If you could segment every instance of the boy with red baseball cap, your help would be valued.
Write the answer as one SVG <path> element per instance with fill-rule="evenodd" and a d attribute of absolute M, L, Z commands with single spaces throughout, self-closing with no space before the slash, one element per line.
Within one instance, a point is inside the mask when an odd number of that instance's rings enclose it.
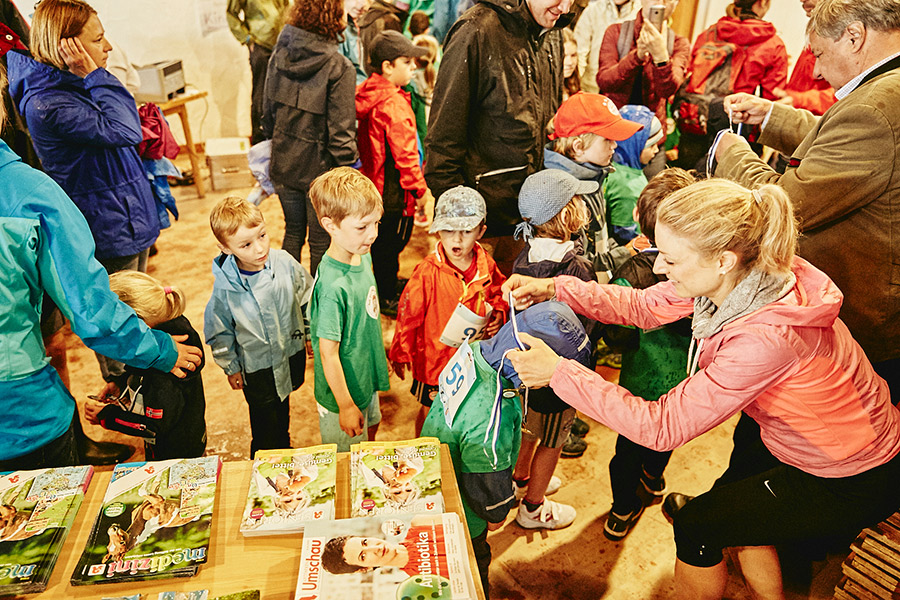
<path fill-rule="evenodd" d="M 544 149 L 544 169 L 560 169 L 581 181 L 596 181 L 599 185 L 597 191 L 581 195 L 591 214 L 586 238 L 581 244 L 584 254 L 592 264 L 600 283 L 608 283 L 612 272 L 630 257 L 629 249 L 618 245 L 610 235 L 606 214 L 606 203 L 602 194 L 602 182 L 611 170 L 610 163 L 618 141 L 626 140 L 642 129 L 643 125 L 623 119 L 613 102 L 603 95 L 580 92 L 571 96 L 561 104 L 549 127 L 549 142 Z M 560 452 L 563 457 L 578 457 L 584 453 L 587 444 L 580 438 L 588 431 L 588 425 L 577 418 Z M 555 259 L 551 252 L 545 258 L 532 248 L 528 258 L 533 262 Z"/>

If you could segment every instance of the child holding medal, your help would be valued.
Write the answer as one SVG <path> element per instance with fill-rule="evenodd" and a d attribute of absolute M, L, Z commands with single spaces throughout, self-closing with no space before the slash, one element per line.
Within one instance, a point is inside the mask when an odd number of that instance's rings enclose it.
<path fill-rule="evenodd" d="M 433 252 L 417 265 L 400 298 L 395 332 L 388 356 L 395 373 L 403 380 L 407 369 L 412 373 L 412 393 L 422 405 L 414 423 L 417 437 L 438 390 L 439 375 L 464 340 L 474 341 L 495 334 L 504 322 L 507 306 L 499 289 L 505 279 L 494 261 L 478 242 L 485 230 L 486 207 L 483 197 L 474 189 L 458 186 L 443 193 L 438 199 L 430 232 L 438 235 L 439 239 Z"/>

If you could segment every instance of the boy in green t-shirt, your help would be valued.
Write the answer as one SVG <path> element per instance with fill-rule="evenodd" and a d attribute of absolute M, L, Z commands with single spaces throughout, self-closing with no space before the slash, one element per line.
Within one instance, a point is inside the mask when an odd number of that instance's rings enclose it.
<path fill-rule="evenodd" d="M 310 305 L 311 338 L 315 360 L 315 398 L 317 402 L 322 443 L 336 443 L 339 451 L 350 451 L 350 445 L 366 439 L 374 439 L 381 417 L 378 392 L 390 389 L 380 318 L 378 295 L 369 251 L 378 234 L 378 225 L 383 211 L 381 198 L 373 182 L 351 167 L 338 167 L 316 178 L 310 187 L 309 196 L 320 222 L 331 238 L 331 244 L 318 267 Z"/>

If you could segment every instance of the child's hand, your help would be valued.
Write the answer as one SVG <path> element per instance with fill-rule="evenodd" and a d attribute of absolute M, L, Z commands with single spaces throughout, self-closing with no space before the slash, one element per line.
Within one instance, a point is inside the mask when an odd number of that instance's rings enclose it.
<path fill-rule="evenodd" d="M 242 372 L 238 372 L 228 376 L 228 381 L 232 389 L 237 390 L 243 389 L 244 385 L 244 381 L 242 376 Z"/>
<path fill-rule="evenodd" d="M 397 362 L 395 361 L 391 361 L 391 366 L 394 372 L 401 380 L 405 380 L 406 363 Z"/>
<path fill-rule="evenodd" d="M 496 523 L 489 522 L 487 523 L 487 527 L 488 531 L 494 531 L 500 528 L 504 525 L 505 521 L 505 518 L 504 520 Z"/>
<path fill-rule="evenodd" d="M 484 339 L 489 339 L 498 333 L 503 323 L 503 312 L 495 309 L 492 313 L 484 330 Z"/>
<path fill-rule="evenodd" d="M 307 339 L 305 344 L 306 348 L 307 357 L 310 358 L 314 358 L 314 354 L 312 345 L 310 340 Z"/>
<path fill-rule="evenodd" d="M 98 416 L 100 412 L 106 405 L 106 403 L 92 399 L 88 399 L 85 404 L 84 411 L 86 420 L 90 423 L 96 425 L 100 424 Z"/>
<path fill-rule="evenodd" d="M 342 431 L 350 437 L 356 437 L 363 433 L 364 422 L 363 415 L 357 406 L 353 405 L 350 407 L 340 409 L 339 416 L 339 422 Z"/>

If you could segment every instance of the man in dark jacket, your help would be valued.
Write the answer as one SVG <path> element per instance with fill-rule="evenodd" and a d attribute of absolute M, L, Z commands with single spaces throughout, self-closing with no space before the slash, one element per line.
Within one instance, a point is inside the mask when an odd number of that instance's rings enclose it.
<path fill-rule="evenodd" d="M 476 189 L 484 196 L 487 206 L 487 238 L 483 239 L 495 248 L 494 258 L 501 270 L 508 275 L 520 247 L 512 242 L 513 225 L 520 220 L 517 208 L 518 190 L 526 177 L 542 168 L 542 149 L 546 140 L 545 128 L 562 100 L 562 36 L 558 30 L 570 21 L 571 0 L 480 0 L 456 22 L 447 35 L 442 61 L 435 88 L 426 142 L 426 181 L 436 197 L 454 186 L 465 185 Z"/>

